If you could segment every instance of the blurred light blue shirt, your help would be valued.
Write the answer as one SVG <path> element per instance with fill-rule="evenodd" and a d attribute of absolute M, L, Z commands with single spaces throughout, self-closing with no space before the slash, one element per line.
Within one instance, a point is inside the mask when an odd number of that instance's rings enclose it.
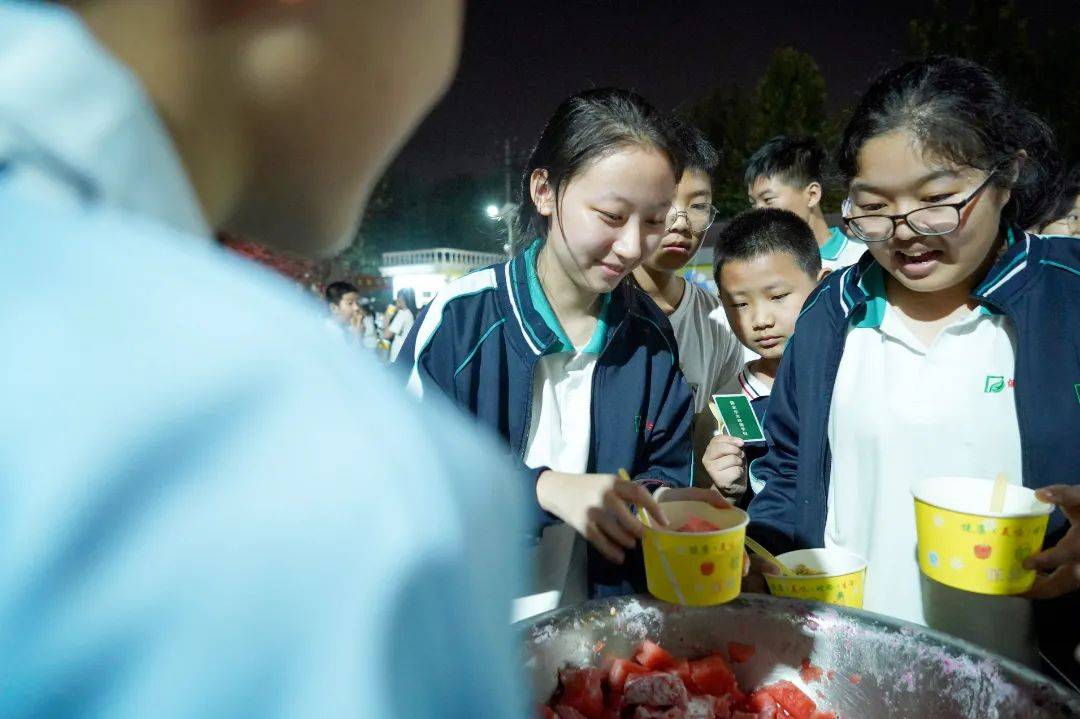
<path fill-rule="evenodd" d="M 7 717 L 493 717 L 525 716 L 518 649 L 508 624 L 510 599 L 520 587 L 519 512 L 524 502 L 497 445 L 477 436 L 469 422 L 448 407 L 412 404 L 373 362 L 326 333 L 316 308 L 284 281 L 213 246 L 174 151 L 135 80 L 100 48 L 72 15 L 52 5 L 0 2 L 0 512 L 0 716 Z"/>

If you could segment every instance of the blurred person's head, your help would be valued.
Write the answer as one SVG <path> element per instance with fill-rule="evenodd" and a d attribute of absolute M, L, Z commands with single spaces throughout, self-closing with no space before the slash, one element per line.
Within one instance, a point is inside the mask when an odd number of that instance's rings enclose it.
<path fill-rule="evenodd" d="M 418 310 L 415 298 L 415 291 L 411 288 L 406 287 L 398 291 L 395 300 L 395 304 L 398 309 L 408 309 L 415 318 Z"/>
<path fill-rule="evenodd" d="M 642 96 L 630 91 L 605 88 L 582 91 L 562 102 L 550 118 L 528 160 L 521 182 L 521 199 L 516 220 L 517 234 L 512 254 L 518 255 L 540 237 L 544 243 L 543 251 L 574 286 L 586 293 L 600 294 L 611 290 L 660 245 L 682 163 L 680 148 L 671 127 Z"/>
<path fill-rule="evenodd" d="M 739 215 L 721 229 L 717 240 L 714 276 L 729 324 L 742 344 L 768 360 L 779 360 L 795 328 L 795 323 L 808 296 L 827 273 L 822 267 L 820 252 L 811 228 L 796 214 L 786 210 L 769 208 L 750 210 Z"/>
<path fill-rule="evenodd" d="M 1080 164 L 1069 172 L 1058 194 L 1056 203 L 1048 214 L 1048 220 L 1037 228 L 1038 234 L 1080 237 Z"/>
<path fill-rule="evenodd" d="M 329 284 L 325 292 L 325 298 L 334 317 L 344 322 L 350 322 L 360 309 L 358 288 L 347 282 L 340 281 Z"/>
<path fill-rule="evenodd" d="M 458 0 L 157 0 L 68 0 L 101 42 L 138 76 L 170 131 L 208 219 L 212 226 L 252 237 L 280 249 L 311 255 L 331 255 L 348 244 L 371 186 L 424 115 L 445 90 L 456 68 L 463 10 Z"/>
<path fill-rule="evenodd" d="M 685 163 L 676 190 L 674 200 L 666 222 L 666 231 L 656 251 L 644 260 L 643 265 L 652 271 L 673 272 L 685 266 L 694 256 L 700 247 L 706 232 L 715 219 L 717 212 L 712 203 L 713 197 L 712 178 L 719 161 L 717 151 L 698 129 L 688 124 L 678 123 L 675 131 Z"/>
<path fill-rule="evenodd" d="M 819 142 L 811 137 L 799 137 L 777 136 L 765 142 L 747 161 L 744 174 L 750 204 L 756 208 L 775 208 L 787 210 L 794 213 L 809 224 L 815 212 L 820 212 L 820 205 L 823 195 L 825 153 Z"/>

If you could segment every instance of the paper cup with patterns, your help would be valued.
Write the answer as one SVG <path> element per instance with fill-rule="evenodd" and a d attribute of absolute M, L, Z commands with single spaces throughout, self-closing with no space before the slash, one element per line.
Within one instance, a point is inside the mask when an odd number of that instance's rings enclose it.
<path fill-rule="evenodd" d="M 741 590 L 745 532 L 749 516 L 738 508 L 720 509 L 704 502 L 688 501 L 672 501 L 661 504 L 671 529 L 647 528 L 642 541 L 647 584 L 650 594 L 667 602 L 695 606 L 706 606 L 727 602 L 738 596 Z M 719 531 L 691 533 L 672 531 L 694 516 L 703 519 L 718 527 Z"/>
<path fill-rule="evenodd" d="M 842 606 L 861 608 L 863 604 L 865 578 L 867 563 L 862 557 L 844 550 L 832 548 L 814 548 L 793 551 L 778 555 L 777 559 L 794 572 L 800 565 L 815 573 L 795 576 L 764 575 L 772 595 L 819 601 Z"/>
<path fill-rule="evenodd" d="M 994 484 L 993 480 L 965 477 L 938 477 L 920 481 L 912 487 L 918 543 L 918 561 L 921 571 L 931 579 L 951 587 L 980 594 L 1005 595 L 1022 593 L 1030 589 L 1035 579 L 1035 572 L 1021 567 L 1025 558 L 1040 551 L 1053 505 L 1039 501 L 1032 490 L 1019 485 L 1008 484 L 1002 513 L 989 512 Z"/>

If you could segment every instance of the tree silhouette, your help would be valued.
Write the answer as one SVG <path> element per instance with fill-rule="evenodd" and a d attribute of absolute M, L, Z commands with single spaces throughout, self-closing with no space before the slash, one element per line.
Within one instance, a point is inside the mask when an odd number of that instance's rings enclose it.
<path fill-rule="evenodd" d="M 908 57 L 917 58 L 935 54 L 951 54 L 974 60 L 988 67 L 1028 108 L 1042 116 L 1054 129 L 1065 158 L 1074 162 L 1080 159 L 1080 95 L 1075 91 L 1080 85 L 1080 63 L 1074 47 L 1075 39 L 1080 31 L 1080 17 L 1075 13 L 1063 13 L 1058 24 L 1036 38 L 1032 38 L 1028 21 L 1012 0 L 973 0 L 959 19 L 946 3 L 936 0 L 930 12 L 924 16 L 910 21 L 907 36 Z"/>
<path fill-rule="evenodd" d="M 714 203 L 725 218 L 747 209 L 747 193 L 743 181 L 743 167 L 747 158 L 765 139 L 780 134 L 814 135 L 828 145 L 832 138 L 826 135 L 833 127 L 828 116 L 826 86 L 817 64 L 810 55 L 789 47 L 777 49 L 752 94 L 737 85 L 720 85 L 713 88 L 700 101 L 683 108 L 683 114 L 705 134 L 718 150 L 720 162 L 714 177 Z"/>
<path fill-rule="evenodd" d="M 756 132 L 758 139 L 762 140 L 780 134 L 807 135 L 820 137 L 827 125 L 826 96 L 825 83 L 814 57 L 787 46 L 776 51 L 756 88 L 755 97 L 757 121 Z"/>

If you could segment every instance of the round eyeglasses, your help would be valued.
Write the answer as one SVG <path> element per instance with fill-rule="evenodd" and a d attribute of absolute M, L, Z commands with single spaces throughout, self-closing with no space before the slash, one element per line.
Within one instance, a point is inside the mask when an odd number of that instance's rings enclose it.
<path fill-rule="evenodd" d="M 992 172 L 968 197 L 957 203 L 937 205 L 919 208 L 900 215 L 866 215 L 854 217 L 844 217 L 843 221 L 851 234 L 865 242 L 884 242 L 894 236 L 898 222 L 903 222 L 915 233 L 925 236 L 943 235 L 954 231 L 959 227 L 961 219 L 961 210 L 979 195 L 989 184 L 994 175 Z"/>
<path fill-rule="evenodd" d="M 673 206 L 669 211 L 666 219 L 665 232 L 671 232 L 681 217 L 685 219 L 691 232 L 697 234 L 705 232 L 714 222 L 719 212 L 713 205 L 706 203 L 697 203 L 691 205 L 684 210 L 678 210 Z"/>

